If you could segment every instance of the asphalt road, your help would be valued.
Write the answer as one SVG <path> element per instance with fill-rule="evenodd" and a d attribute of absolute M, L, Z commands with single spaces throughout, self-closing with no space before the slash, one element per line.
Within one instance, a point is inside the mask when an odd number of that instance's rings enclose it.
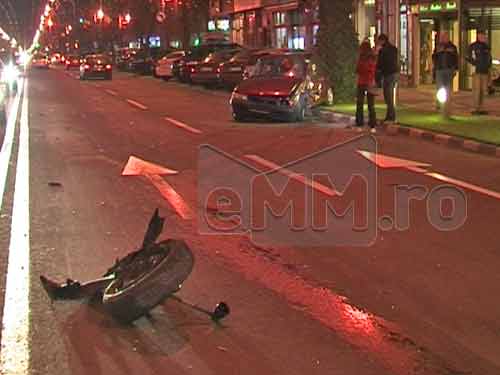
<path fill-rule="evenodd" d="M 4 374 L 344 374 L 348 375 L 383 374 L 500 374 L 500 304 L 496 297 L 500 281 L 497 225 L 500 187 L 499 160 L 414 139 L 378 134 L 374 139 L 312 119 L 300 124 L 258 121 L 240 124 L 231 120 L 227 94 L 116 72 L 113 81 L 78 81 L 75 73 L 55 69 L 29 72 L 26 95 L 20 92 L 9 166 L 0 218 L 0 279 L 3 328 L 1 358 Z M 375 165 L 362 157 L 334 154 L 341 144 L 356 148 L 376 146 L 380 154 L 429 164 L 418 168 L 396 166 L 393 162 L 377 169 L 374 197 L 378 210 L 375 224 L 381 229 L 363 245 L 355 234 L 295 231 L 280 233 L 273 222 L 253 235 L 204 234 L 202 220 L 210 216 L 202 206 L 207 181 L 238 183 L 243 178 L 272 170 L 273 163 L 287 167 L 264 174 L 281 186 L 292 176 L 286 192 L 297 205 L 293 207 L 298 218 L 310 214 L 308 203 L 300 200 L 305 188 L 316 191 L 330 187 L 325 179 L 310 183 L 311 174 L 330 168 L 344 176 L 356 168 L 372 174 Z M 51 302 L 37 281 L 40 273 L 58 279 L 90 280 L 101 275 L 114 261 L 140 245 L 150 215 L 157 206 L 167 219 L 164 237 L 185 238 L 197 258 L 194 270 L 177 295 L 187 302 L 211 310 L 219 300 L 228 302 L 233 312 L 219 327 L 201 313 L 171 299 L 131 326 L 118 325 L 98 307 L 85 302 Z M 179 173 L 156 177 L 121 175 L 131 155 Z M 464 224 L 453 230 L 438 229 L 428 212 L 443 216 L 465 211 Z M 406 186 L 418 194 L 427 189 L 427 199 L 412 199 L 407 218 L 394 190 Z M 454 206 L 430 192 L 446 183 L 450 190 L 465 197 Z M 262 184 L 251 193 L 259 199 L 275 197 Z M 5 159 L 10 132 L 1 132 L 5 144 L 0 155 Z M 386 230 L 382 218 L 391 218 L 397 228 Z M 439 221 L 443 225 L 453 224 L 453 217 Z M 298 178 L 292 172 L 303 172 L 306 178 Z M 252 213 L 259 203 L 251 202 Z M 9 107 L 17 108 L 15 97 Z"/>

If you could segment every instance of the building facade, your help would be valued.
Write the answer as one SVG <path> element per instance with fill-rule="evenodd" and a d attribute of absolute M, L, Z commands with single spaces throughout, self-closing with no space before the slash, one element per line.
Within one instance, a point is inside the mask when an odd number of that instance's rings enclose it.
<path fill-rule="evenodd" d="M 460 55 L 460 70 L 454 81 L 454 89 L 471 89 L 472 68 L 464 59 L 469 44 L 475 41 L 477 31 L 481 29 L 487 31 L 494 59 L 500 59 L 500 0 L 354 0 L 352 18 L 360 39 L 369 38 L 373 43 L 377 34 L 384 32 L 400 51 L 401 85 L 414 87 L 433 83 L 432 55 L 440 31 L 448 32 L 452 41 L 457 45 Z M 251 48 L 266 47 L 310 49 L 314 46 L 319 28 L 319 0 L 211 0 L 208 30 L 224 32 L 232 41 Z"/>

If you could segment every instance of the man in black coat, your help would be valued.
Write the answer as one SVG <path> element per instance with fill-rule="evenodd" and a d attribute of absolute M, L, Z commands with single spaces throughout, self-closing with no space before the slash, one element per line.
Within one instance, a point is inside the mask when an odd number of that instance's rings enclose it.
<path fill-rule="evenodd" d="M 487 37 L 484 31 L 479 31 L 477 34 L 477 40 L 469 46 L 466 60 L 475 67 L 475 72 L 473 76 L 473 86 L 474 108 L 472 112 L 473 115 L 487 114 L 487 112 L 483 110 L 484 99 L 486 95 L 489 78 L 489 73 L 492 63 L 492 59 L 491 50 L 488 44 L 486 43 Z"/>
<path fill-rule="evenodd" d="M 444 31 L 439 33 L 439 42 L 436 47 L 432 57 L 433 61 L 433 67 L 435 75 L 437 91 L 444 88 L 446 91 L 446 101 L 443 103 L 445 115 L 449 115 L 451 105 L 452 83 L 454 77 L 458 69 L 458 51 L 456 46 L 450 41 L 448 33 Z"/>
<path fill-rule="evenodd" d="M 399 57 L 397 48 L 389 42 L 387 35 L 382 34 L 377 38 L 377 42 L 379 49 L 377 64 L 377 79 L 383 88 L 384 100 L 387 106 L 387 113 L 384 122 L 396 122 L 395 101 L 395 87 L 398 80 L 399 70 Z"/>

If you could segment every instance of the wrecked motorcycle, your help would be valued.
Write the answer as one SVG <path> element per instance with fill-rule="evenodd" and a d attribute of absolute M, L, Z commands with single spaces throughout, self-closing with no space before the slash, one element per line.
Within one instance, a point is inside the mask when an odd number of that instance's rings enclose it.
<path fill-rule="evenodd" d="M 137 250 L 118 260 L 101 278 L 83 283 L 69 279 L 63 284 L 55 282 L 42 275 L 40 280 L 44 289 L 52 300 L 63 299 L 79 299 L 91 296 L 101 302 L 105 310 L 118 321 L 124 323 L 130 323 L 144 315 L 181 289 L 182 285 L 193 269 L 194 259 L 192 252 L 183 240 L 170 239 L 157 243 L 156 241 L 163 229 L 165 219 L 160 217 L 157 209 L 152 216 L 141 247 Z M 226 303 L 220 302 L 211 313 L 195 306 L 188 305 L 209 315 L 213 321 L 218 322 L 229 314 L 230 310 Z M 174 297 L 177 301 L 184 302 L 178 298 Z"/>

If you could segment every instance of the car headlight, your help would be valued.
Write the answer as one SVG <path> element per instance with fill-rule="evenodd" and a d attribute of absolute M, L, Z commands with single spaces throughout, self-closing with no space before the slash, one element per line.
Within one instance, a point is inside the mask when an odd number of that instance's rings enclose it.
<path fill-rule="evenodd" d="M 232 100 L 246 101 L 248 100 L 248 96 L 243 94 L 241 94 L 237 92 L 233 92 L 232 96 Z"/>
<path fill-rule="evenodd" d="M 9 64 L 10 65 L 6 65 L 2 73 L 2 81 L 11 83 L 17 80 L 20 74 L 19 70 L 13 65 Z"/>

